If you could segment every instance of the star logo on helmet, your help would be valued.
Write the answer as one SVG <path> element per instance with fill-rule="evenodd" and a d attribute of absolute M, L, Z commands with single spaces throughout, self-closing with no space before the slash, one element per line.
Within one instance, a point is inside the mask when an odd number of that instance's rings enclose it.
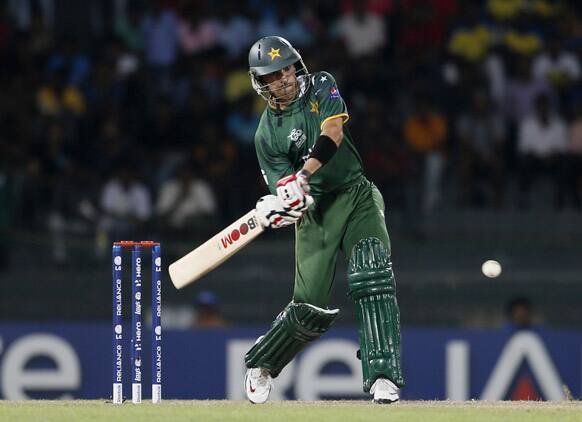
<path fill-rule="evenodd" d="M 271 48 L 271 51 L 268 53 L 267 54 L 271 57 L 271 61 L 278 57 L 281 58 L 280 51 L 280 49 Z"/>

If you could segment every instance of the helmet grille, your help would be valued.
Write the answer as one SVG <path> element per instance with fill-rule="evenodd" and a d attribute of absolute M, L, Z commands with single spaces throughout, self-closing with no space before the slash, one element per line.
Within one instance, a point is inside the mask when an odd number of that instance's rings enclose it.
<path fill-rule="evenodd" d="M 284 102 L 290 104 L 298 100 L 308 88 L 310 83 L 310 76 L 302 59 L 300 59 L 295 63 L 296 67 L 295 71 L 296 83 L 296 89 L 294 93 L 294 99 L 290 101 L 281 101 L 283 97 L 277 97 L 270 91 L 269 86 L 270 84 L 266 83 L 262 80 L 262 76 L 257 76 L 253 71 L 249 71 L 249 77 L 250 75 L 252 85 L 256 92 L 265 100 L 276 104 Z"/>

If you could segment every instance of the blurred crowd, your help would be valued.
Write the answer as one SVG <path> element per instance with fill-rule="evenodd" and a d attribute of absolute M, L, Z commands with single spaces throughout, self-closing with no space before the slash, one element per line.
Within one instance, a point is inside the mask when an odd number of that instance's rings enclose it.
<path fill-rule="evenodd" d="M 528 0 L 321 0 L 317 1 L 209 0 L 90 0 L 79 2 L 60 0 L 6 0 L 0 7 L 0 226 L 44 231 L 54 236 L 55 260 L 66 261 L 66 237 L 73 234 L 92 235 L 105 253 L 110 240 L 146 236 L 181 238 L 208 233 L 254 205 L 257 198 L 266 192 L 254 154 L 253 137 L 264 103 L 252 90 L 247 73 L 247 52 L 252 43 L 264 35 L 282 35 L 299 49 L 310 71 L 328 70 L 336 77 L 351 116 L 348 126 L 363 157 L 368 175 L 384 193 L 388 207 L 426 216 L 443 208 L 526 209 L 544 202 L 550 208 L 580 210 L 582 203 L 582 3 L 574 1 Z M 546 186 L 547 195 L 537 195 L 538 186 Z"/>

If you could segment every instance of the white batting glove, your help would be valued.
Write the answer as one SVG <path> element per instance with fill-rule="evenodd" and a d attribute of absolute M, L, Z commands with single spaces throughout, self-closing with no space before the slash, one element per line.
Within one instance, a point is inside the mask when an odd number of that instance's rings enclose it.
<path fill-rule="evenodd" d="M 295 211 L 303 212 L 313 203 L 313 199 L 310 193 L 310 188 L 308 182 L 308 173 L 303 171 L 296 174 L 292 174 L 281 179 L 277 183 L 277 194 L 281 201 L 289 208 Z"/>
<path fill-rule="evenodd" d="M 273 229 L 284 227 L 295 223 L 302 216 L 302 212 L 293 210 L 285 206 L 278 196 L 272 195 L 267 195 L 260 198 L 256 205 L 257 215 L 261 225 L 266 228 L 275 228 Z"/>

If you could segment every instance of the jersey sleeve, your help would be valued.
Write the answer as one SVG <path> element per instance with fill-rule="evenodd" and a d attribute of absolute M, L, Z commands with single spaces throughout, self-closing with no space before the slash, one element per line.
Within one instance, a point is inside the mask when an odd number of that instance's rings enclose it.
<path fill-rule="evenodd" d="M 255 144 L 258 161 L 260 166 L 262 175 L 271 193 L 276 195 L 276 184 L 278 180 L 287 175 L 293 173 L 293 166 L 289 159 L 285 154 L 276 152 L 268 143 L 264 137 L 258 133 L 255 137 Z"/>
<path fill-rule="evenodd" d="M 313 81 L 312 81 L 319 113 L 320 129 L 322 128 L 326 121 L 339 117 L 342 118 L 343 123 L 346 123 L 349 118 L 347 107 L 340 93 L 334 78 L 329 72 L 319 72 L 313 76 Z"/>

